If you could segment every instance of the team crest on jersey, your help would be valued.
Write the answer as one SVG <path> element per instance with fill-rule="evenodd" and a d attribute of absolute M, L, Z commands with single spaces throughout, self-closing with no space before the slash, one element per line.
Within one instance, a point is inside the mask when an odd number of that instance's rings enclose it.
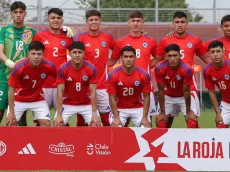
<path fill-rule="evenodd" d="M 230 76 L 227 74 L 224 75 L 224 76 L 226 80 L 229 80 L 230 78 Z"/>
<path fill-rule="evenodd" d="M 139 86 L 140 85 L 140 81 L 135 81 L 134 84 L 135 86 Z"/>
<path fill-rule="evenodd" d="M 44 73 L 43 74 L 42 72 L 41 77 L 43 80 L 46 76 L 46 74 Z"/>
<path fill-rule="evenodd" d="M 88 76 L 84 76 L 82 77 L 83 81 L 87 81 L 88 80 Z"/>
<path fill-rule="evenodd" d="M 192 48 L 193 46 L 193 44 L 192 43 L 188 43 L 187 46 L 188 48 Z"/>
<path fill-rule="evenodd" d="M 144 42 L 143 44 L 142 42 L 142 46 L 145 48 L 149 47 L 148 46 L 148 43 Z"/>
<path fill-rule="evenodd" d="M 179 75 L 177 75 L 176 78 L 177 80 L 181 80 L 181 76 Z"/>
<path fill-rule="evenodd" d="M 27 39 L 28 37 L 29 36 L 25 33 L 22 34 L 22 39 Z"/>
<path fill-rule="evenodd" d="M 66 46 L 66 42 L 65 41 L 61 41 L 61 44 L 62 46 Z"/>
<path fill-rule="evenodd" d="M 103 41 L 101 44 L 103 47 L 106 47 L 106 42 Z"/>

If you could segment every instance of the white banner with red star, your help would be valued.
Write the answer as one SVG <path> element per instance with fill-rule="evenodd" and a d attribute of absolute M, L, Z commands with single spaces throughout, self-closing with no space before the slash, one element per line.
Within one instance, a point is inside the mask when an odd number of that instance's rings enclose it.
<path fill-rule="evenodd" d="M 156 170 L 195 171 L 230 171 L 230 130 L 226 129 L 157 129 L 133 128 L 118 128 L 102 127 L 98 128 L 94 127 L 90 128 L 86 127 L 66 127 L 62 128 L 50 127 L 45 128 L 33 127 L 0 127 L 1 138 L 0 139 L 0 170 L 43 170 L 47 169 L 54 170 L 147 170 L 152 171 Z"/>

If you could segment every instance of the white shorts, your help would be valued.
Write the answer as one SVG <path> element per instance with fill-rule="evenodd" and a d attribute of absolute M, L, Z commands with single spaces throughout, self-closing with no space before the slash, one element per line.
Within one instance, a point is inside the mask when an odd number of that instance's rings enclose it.
<path fill-rule="evenodd" d="M 56 110 L 57 106 L 57 88 L 43 88 L 44 96 L 45 99 L 48 105 L 49 109 L 51 109 L 52 105 Z"/>
<path fill-rule="evenodd" d="M 118 109 L 119 117 L 121 121 L 123 126 L 126 124 L 128 118 L 130 118 L 133 123 L 136 126 L 134 127 L 139 127 L 143 116 L 143 108 L 134 108 L 130 109 Z M 114 117 L 112 113 L 112 111 L 109 116 L 109 119 L 110 125 L 112 124 Z M 149 119 L 150 122 L 150 117 L 148 117 Z"/>
<path fill-rule="evenodd" d="M 156 108 L 154 94 L 152 91 L 150 94 L 150 101 L 149 112 L 149 116 L 157 115 L 156 114 Z"/>
<path fill-rule="evenodd" d="M 41 101 L 35 102 L 14 102 L 14 108 L 15 114 L 17 121 L 19 121 L 24 112 L 28 110 L 31 110 L 33 114 L 33 117 L 39 120 L 40 119 L 50 120 L 50 113 L 48 107 L 48 106 L 45 100 Z M 9 114 L 9 108 L 8 106 L 7 115 Z"/>
<path fill-rule="evenodd" d="M 106 113 L 111 111 L 109 101 L 109 96 L 107 92 L 106 93 L 106 89 L 98 89 L 96 90 L 97 96 L 97 105 L 98 111 L 102 113 Z"/>
<path fill-rule="evenodd" d="M 63 103 L 62 110 L 62 116 L 65 124 L 67 124 L 72 116 L 76 114 L 78 114 L 82 115 L 82 116 L 87 124 L 90 125 L 91 120 L 92 116 L 92 106 L 90 105 L 64 105 Z M 57 115 L 57 111 L 56 111 L 54 120 L 55 119 Z"/>
<path fill-rule="evenodd" d="M 221 101 L 220 107 L 219 107 L 221 115 L 223 119 L 224 124 L 229 125 L 230 125 L 230 103 L 228 103 Z"/>
<path fill-rule="evenodd" d="M 174 97 L 166 96 L 165 94 L 165 111 L 166 115 L 172 114 L 169 116 L 173 117 L 177 117 L 179 114 L 179 112 L 182 112 L 184 116 L 185 114 L 186 116 L 186 106 L 184 97 Z M 196 92 L 194 91 L 192 91 L 191 94 L 191 109 L 194 113 L 195 115 L 200 116 L 200 109 L 199 100 Z M 160 110 L 160 108 L 158 103 L 158 114 Z"/>

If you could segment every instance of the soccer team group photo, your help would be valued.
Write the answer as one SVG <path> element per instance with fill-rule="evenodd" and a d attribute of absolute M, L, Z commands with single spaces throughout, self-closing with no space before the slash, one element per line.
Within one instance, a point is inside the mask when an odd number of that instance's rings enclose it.
<path fill-rule="evenodd" d="M 171 128 L 174 120 L 180 115 L 184 116 L 184 122 L 188 128 L 205 128 L 199 122 L 201 111 L 200 100 L 194 71 L 195 57 L 199 57 L 205 64 L 202 70 L 202 76 L 216 117 L 211 116 L 213 122 L 217 128 L 228 128 L 230 124 L 230 62 L 229 58 L 230 48 L 230 15 L 221 16 L 220 28 L 224 35 L 219 38 L 213 38 L 210 34 L 210 40 L 204 42 L 199 36 L 188 32 L 189 22 L 187 14 L 182 11 L 176 11 L 172 17 L 172 32 L 169 27 L 168 34 L 158 41 L 144 30 L 145 17 L 142 11 L 136 10 L 131 11 L 127 19 L 127 27 L 129 31 L 126 36 L 116 39 L 111 34 L 101 30 L 102 15 L 99 11 L 94 9 L 86 11 L 85 16 L 87 30 L 73 34 L 71 27 L 65 26 L 63 18 L 64 14 L 61 8 L 49 8 L 48 13 L 48 20 L 47 29 L 37 31 L 31 27 L 24 24 L 27 13 L 25 4 L 20 1 L 15 1 L 10 6 L 10 13 L 13 23 L 0 26 L 0 122 L 4 116 L 6 126 L 28 126 L 28 116 L 33 116 L 33 126 L 53 126 L 57 127 L 70 126 L 71 117 L 76 116 L 76 126 L 102 127 L 106 126 L 117 127 L 127 127 L 131 126 L 145 128 L 152 128 L 153 124 L 158 128 Z M 221 94 L 221 103 L 217 98 L 216 92 Z"/>

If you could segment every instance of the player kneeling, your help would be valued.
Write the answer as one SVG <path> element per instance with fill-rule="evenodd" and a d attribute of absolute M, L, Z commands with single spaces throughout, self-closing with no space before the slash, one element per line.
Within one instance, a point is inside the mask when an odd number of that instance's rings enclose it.
<path fill-rule="evenodd" d="M 57 126 L 61 126 L 66 125 L 69 121 L 70 117 L 76 114 L 81 114 L 88 125 L 95 126 L 102 126 L 99 118 L 97 115 L 97 110 L 96 87 L 96 68 L 90 63 L 84 60 L 83 59 L 85 55 L 84 51 L 85 47 L 83 43 L 76 41 L 71 44 L 70 49 L 70 54 L 71 60 L 61 65 L 58 71 L 57 83 L 58 87 L 57 88 L 57 112 L 56 110 L 54 125 Z"/>
<path fill-rule="evenodd" d="M 155 75 L 158 86 L 159 94 L 159 98 L 158 113 L 159 113 L 156 117 L 156 123 L 158 128 L 167 128 L 167 123 L 168 119 L 173 112 L 173 109 L 176 107 L 180 109 L 180 110 L 185 116 L 188 128 L 199 128 L 197 123 L 198 117 L 194 113 L 193 109 L 191 109 L 190 84 L 191 86 L 193 81 L 192 79 L 193 73 L 192 68 L 181 60 L 180 59 L 181 56 L 180 51 L 180 47 L 176 44 L 171 44 L 166 47 L 166 60 L 156 65 L 155 70 Z"/>
<path fill-rule="evenodd" d="M 136 52 L 134 48 L 130 46 L 125 46 L 121 51 L 121 58 L 122 66 L 118 67 L 109 73 L 107 85 L 107 91 L 109 95 L 111 110 L 110 118 L 109 118 L 111 126 L 124 126 L 129 117 L 136 127 L 144 126 L 145 127 L 151 127 L 150 120 L 148 114 L 150 102 L 150 91 L 151 93 L 150 77 L 147 72 L 140 68 L 135 66 Z M 142 92 L 143 94 L 143 101 L 142 98 Z"/>
<path fill-rule="evenodd" d="M 16 126 L 22 115 L 24 111 L 31 110 L 41 126 L 50 126 L 50 114 L 48 106 L 46 102 L 41 94 L 42 92 L 42 87 L 45 81 L 48 76 L 56 77 L 57 73 L 56 70 L 56 66 L 52 63 L 44 59 L 43 60 L 44 45 L 39 42 L 32 42 L 28 47 L 28 58 L 25 58 L 17 62 L 17 63 L 14 67 L 9 80 L 9 90 L 8 94 L 9 98 L 9 106 L 7 116 L 7 126 Z M 14 93 L 16 89 L 16 94 Z"/>
<path fill-rule="evenodd" d="M 209 53 L 213 62 L 209 63 L 204 69 L 203 72 L 205 81 L 205 85 L 208 90 L 211 102 L 212 102 L 216 115 L 216 124 L 217 128 L 228 128 L 230 124 L 230 60 L 223 57 L 225 53 L 223 43 L 219 41 L 214 41 L 209 44 L 208 49 L 209 49 Z M 222 100 L 219 109 L 218 107 L 218 103 L 215 91 L 215 86 L 217 86 L 222 96 Z"/>

